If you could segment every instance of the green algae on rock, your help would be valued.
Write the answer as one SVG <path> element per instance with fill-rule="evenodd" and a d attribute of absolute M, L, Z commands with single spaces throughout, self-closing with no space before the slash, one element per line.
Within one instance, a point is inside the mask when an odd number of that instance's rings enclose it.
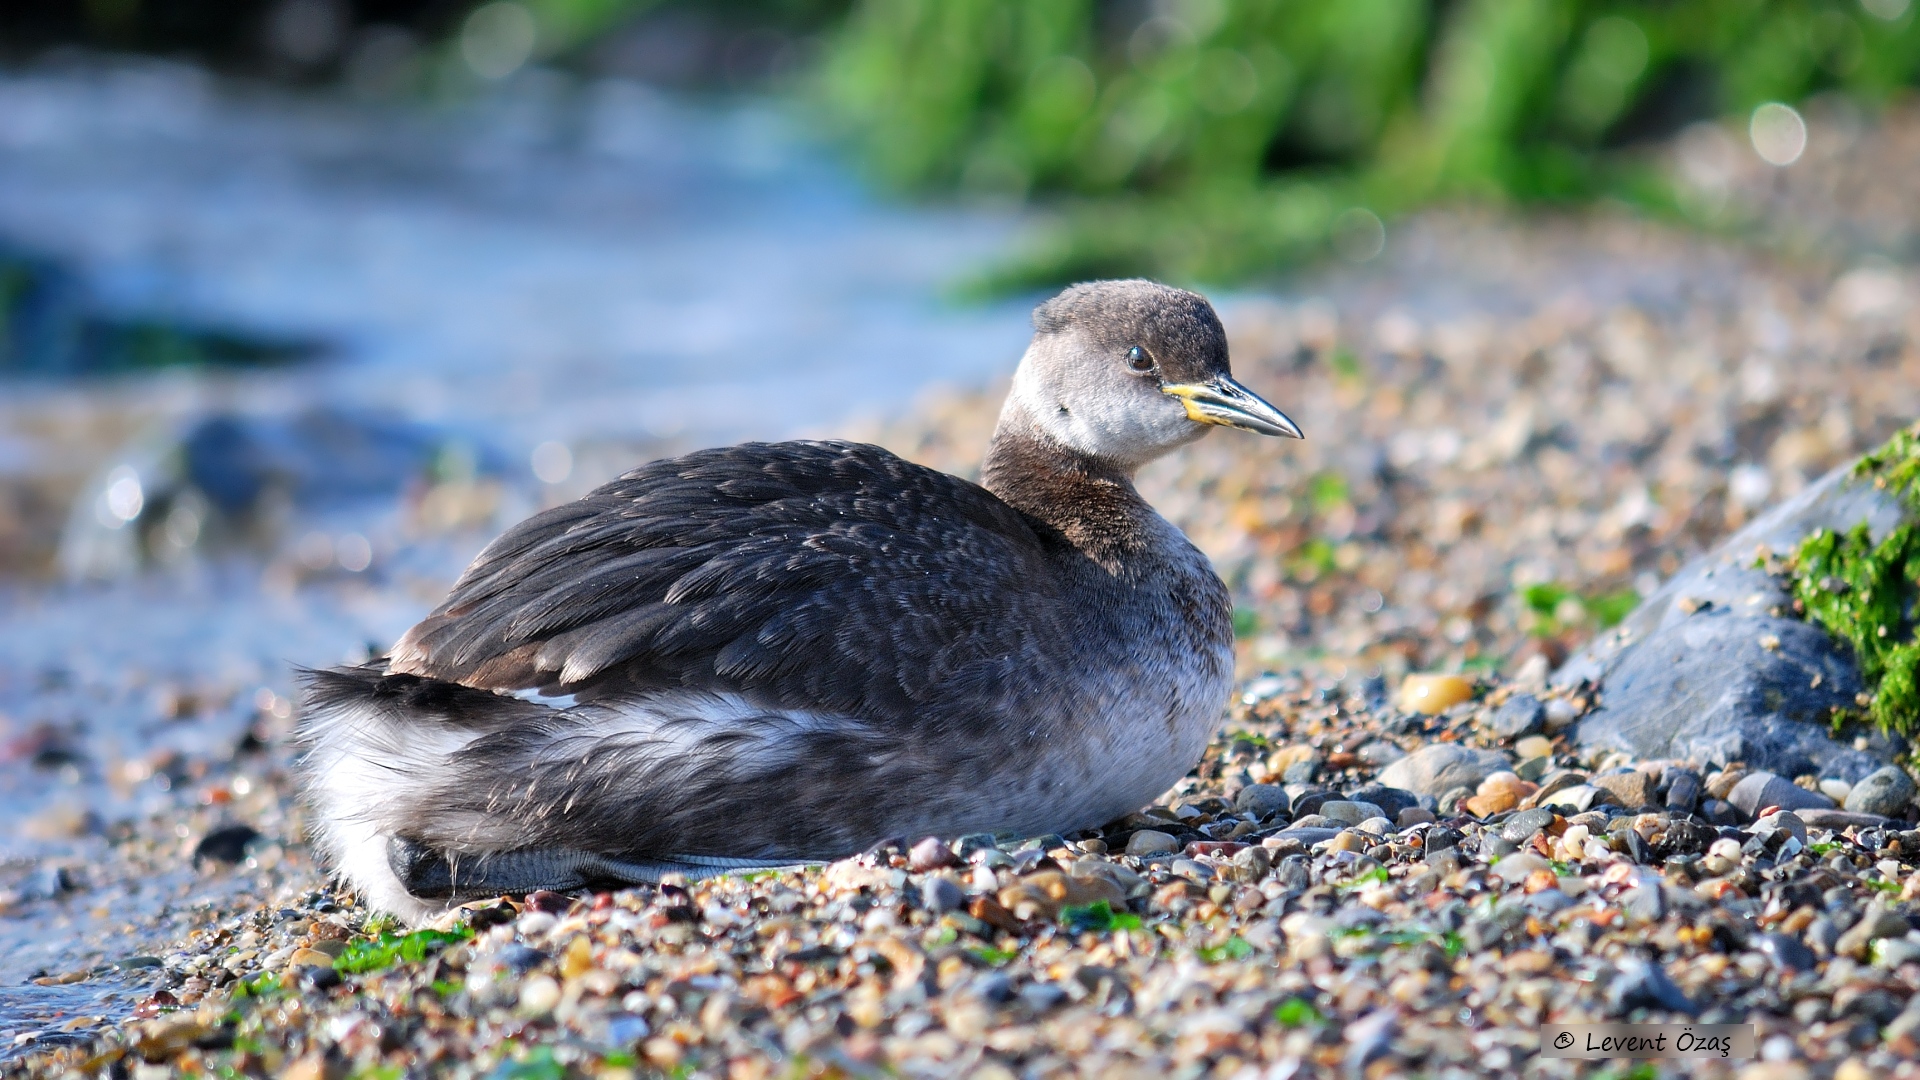
<path fill-rule="evenodd" d="M 1914 639 L 1913 610 L 1920 593 L 1920 522 L 1907 519 L 1876 543 L 1865 521 L 1844 532 L 1824 528 L 1813 531 L 1800 544 L 1789 566 L 1792 592 L 1806 619 L 1851 645 L 1870 696 L 1867 714 L 1883 731 L 1911 734 L 1920 728 L 1920 640 Z M 1881 448 L 1861 458 L 1852 475 L 1891 492 L 1910 510 L 1920 511 L 1920 423 L 1898 433 Z"/>

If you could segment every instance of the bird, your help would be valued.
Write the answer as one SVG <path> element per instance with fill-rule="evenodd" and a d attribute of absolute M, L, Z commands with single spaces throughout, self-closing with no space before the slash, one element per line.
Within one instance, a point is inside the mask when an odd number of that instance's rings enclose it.
<path fill-rule="evenodd" d="M 1197 764 L 1223 716 L 1233 677 L 1231 596 L 1204 554 L 1142 498 L 1132 481 L 1139 467 L 1220 427 L 1302 439 L 1294 421 L 1233 378 L 1223 323 L 1203 295 L 1133 278 L 1079 283 L 1041 303 L 975 482 L 909 462 L 877 446 L 845 441 L 745 443 L 652 462 L 508 529 L 476 556 L 441 603 L 382 655 L 360 665 L 306 670 L 298 765 L 317 850 L 336 876 L 373 908 L 420 923 L 462 902 L 506 894 L 607 888 L 844 858 L 886 841 L 983 833 L 1041 836 L 1095 827 L 1147 806 Z"/>

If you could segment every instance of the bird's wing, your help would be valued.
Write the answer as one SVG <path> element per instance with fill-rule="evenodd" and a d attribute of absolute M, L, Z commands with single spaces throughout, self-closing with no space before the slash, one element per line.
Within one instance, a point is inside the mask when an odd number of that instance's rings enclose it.
<path fill-rule="evenodd" d="M 903 460 L 877 447 L 840 441 L 741 445 L 650 463 L 578 500 L 536 515 L 504 533 L 478 556 L 441 606 L 402 637 L 390 656 L 390 669 L 483 688 L 577 692 L 599 686 L 707 689 L 743 693 L 762 705 L 832 710 L 873 720 L 908 719 L 932 697 L 1006 700 L 1019 656 L 1056 649 L 1072 632 L 1046 552 L 1056 542 L 978 485 Z"/>

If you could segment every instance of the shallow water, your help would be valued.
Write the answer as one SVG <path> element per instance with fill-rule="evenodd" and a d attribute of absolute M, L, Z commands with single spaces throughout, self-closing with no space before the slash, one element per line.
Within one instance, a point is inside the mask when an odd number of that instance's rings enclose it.
<path fill-rule="evenodd" d="M 223 85 L 194 70 L 142 60 L 0 73 L 0 238 L 71 267 L 101 309 L 324 342 L 324 360 L 251 373 L 178 372 L 92 383 L 0 382 L 0 472 L 104 471 L 128 439 L 154 446 L 210 407 L 270 412 L 320 404 L 390 411 L 481 439 L 510 462 L 496 519 L 510 518 L 662 448 L 829 431 L 852 416 L 896 410 L 934 384 L 974 384 L 1011 369 L 1026 338 L 1025 304 L 959 309 L 941 299 L 942 287 L 1004 243 L 1018 223 L 1004 216 L 889 208 L 866 195 L 769 102 L 689 103 L 622 82 L 582 85 L 536 74 L 483 99 L 439 108 L 366 105 Z M 285 716 L 296 664 L 331 664 L 382 647 L 421 614 L 502 519 L 419 538 L 402 530 L 366 573 L 298 574 L 252 556 L 193 561 L 108 585 L 0 584 L 0 888 L 19 890 L 50 867 L 68 867 L 78 890 L 56 899 L 24 899 L 0 916 L 0 1060 L 22 1034 L 53 1031 L 78 1015 L 123 1015 L 143 981 L 138 970 L 61 986 L 32 986 L 30 976 L 78 971 L 159 947 L 230 896 L 236 882 L 180 857 L 143 876 L 111 862 L 106 834 L 157 814 L 187 816 L 207 762 L 222 777 L 249 727 Z M 529 474 L 529 449 L 551 439 L 575 448 L 573 476 L 545 487 Z M 392 506 L 367 505 L 365 532 L 391 525 Z"/>

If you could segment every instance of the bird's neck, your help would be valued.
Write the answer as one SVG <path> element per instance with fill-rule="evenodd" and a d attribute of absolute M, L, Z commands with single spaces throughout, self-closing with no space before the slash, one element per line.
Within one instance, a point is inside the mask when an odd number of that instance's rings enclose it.
<path fill-rule="evenodd" d="M 1131 468 L 1072 450 L 1047 435 L 1017 401 L 1009 401 L 999 420 L 982 467 L 982 485 L 1007 504 L 1055 530 L 1072 545 L 1114 573 L 1139 562 L 1158 535 L 1159 517 L 1135 490 Z"/>

